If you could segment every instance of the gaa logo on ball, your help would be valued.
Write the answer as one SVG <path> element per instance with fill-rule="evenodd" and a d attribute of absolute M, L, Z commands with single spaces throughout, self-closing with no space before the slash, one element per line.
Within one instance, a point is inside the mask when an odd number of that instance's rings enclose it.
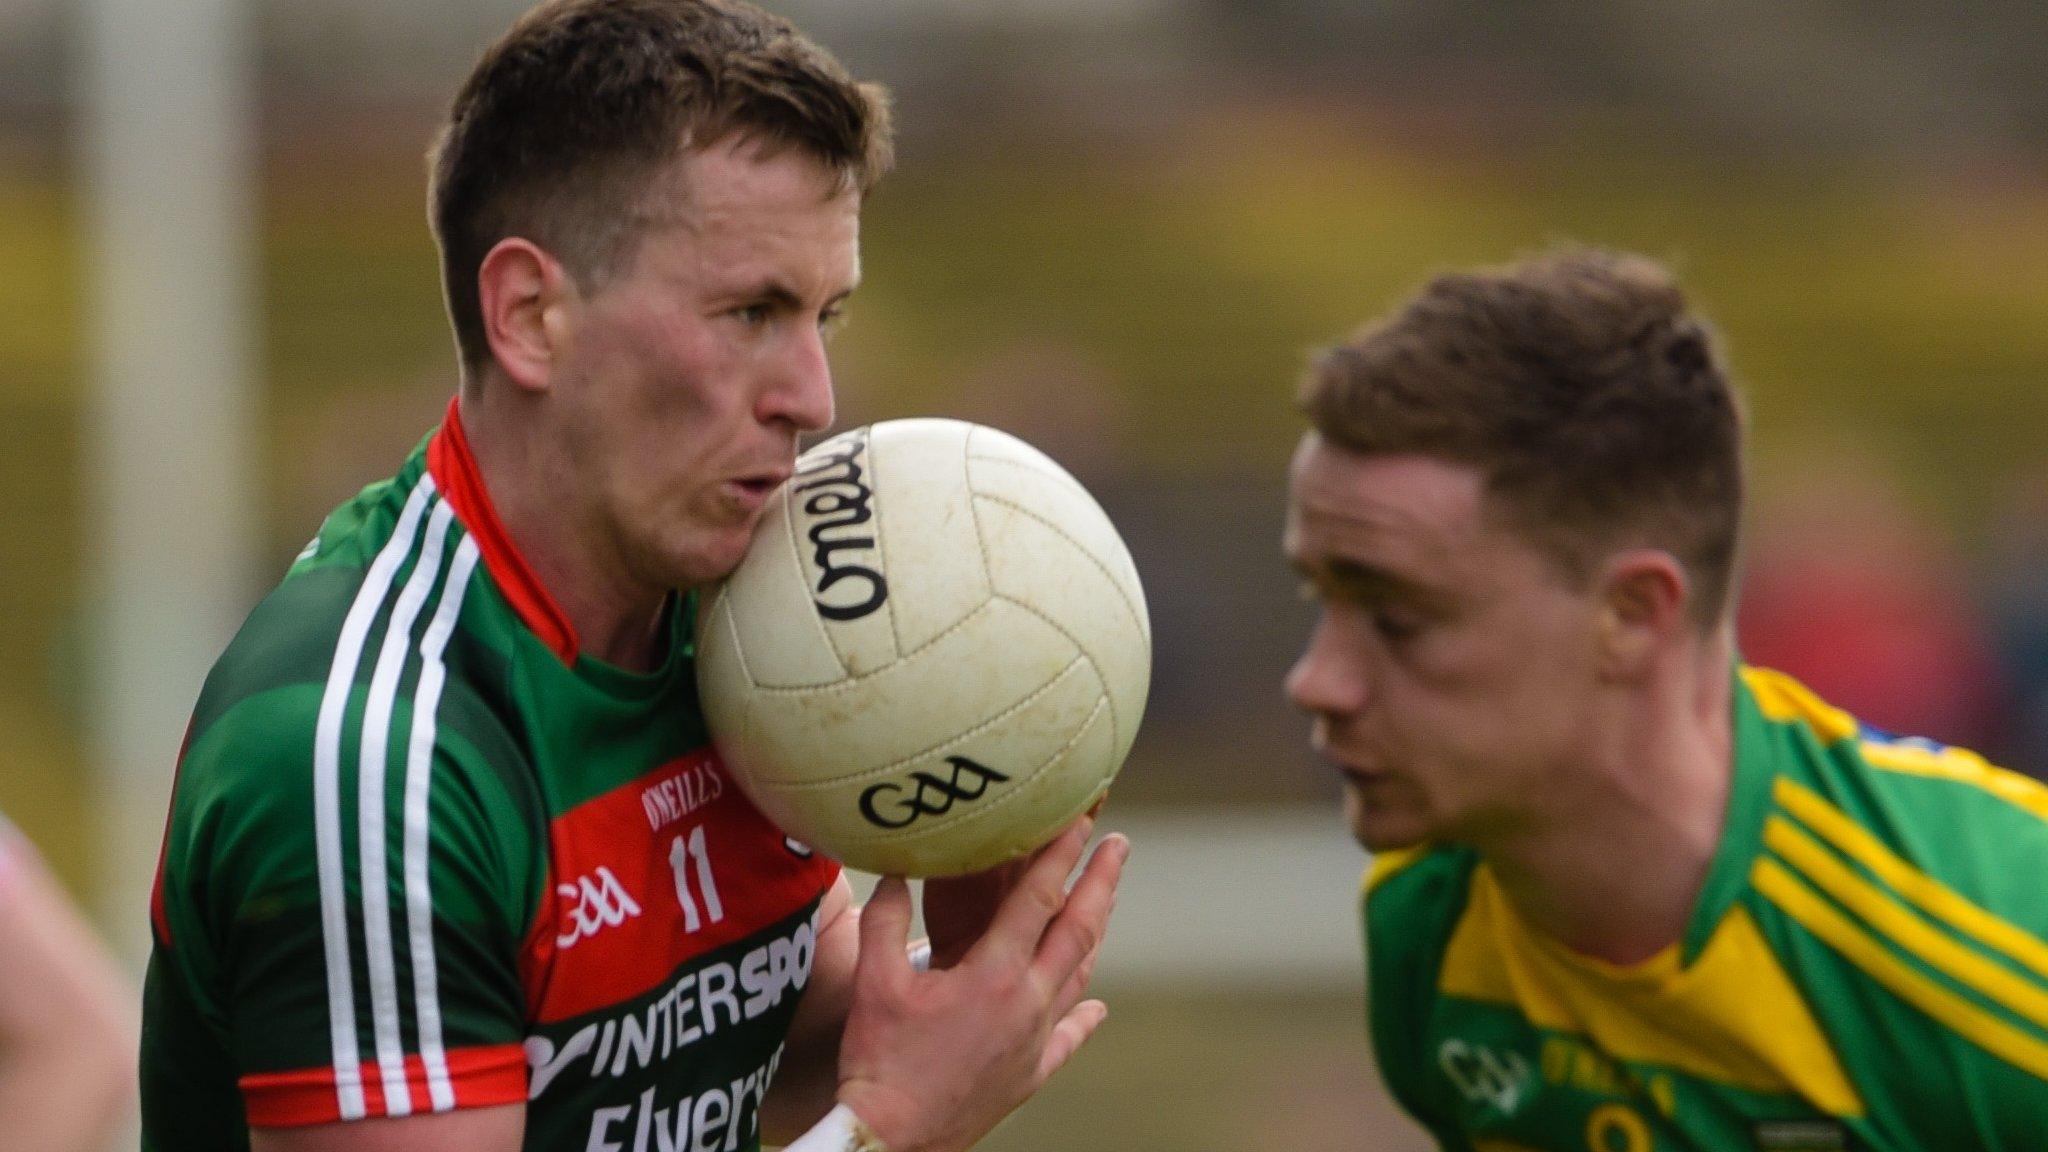
<path fill-rule="evenodd" d="M 771 502 L 744 561 L 703 607 L 698 619 L 699 685 L 714 740 L 742 788 L 784 831 L 858 869 L 914 876 L 951 875 L 989 867 L 1039 846 L 1101 798 L 1129 751 L 1145 706 L 1151 659 L 1149 622 L 1137 572 L 1118 533 L 1084 488 L 1049 458 L 1008 434 L 957 420 L 887 421 L 824 441 L 801 456 L 796 473 Z"/>

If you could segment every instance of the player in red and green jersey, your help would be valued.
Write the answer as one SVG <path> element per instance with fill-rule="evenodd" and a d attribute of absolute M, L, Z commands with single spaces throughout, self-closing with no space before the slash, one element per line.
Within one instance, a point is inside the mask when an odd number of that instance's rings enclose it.
<path fill-rule="evenodd" d="M 753 1146 L 759 1103 L 816 956 L 819 908 L 839 869 L 784 839 L 733 786 L 708 743 L 694 697 L 686 600 L 671 608 L 663 663 L 640 674 L 578 655 L 577 631 L 519 557 L 482 488 L 455 409 L 401 473 L 338 511 L 216 666 L 191 722 L 153 914 L 158 947 L 149 976 L 152 1147 L 233 1148 L 248 1126 L 293 1126 L 525 1101 L 528 1144 L 537 1147 L 633 1146 L 635 1133 L 658 1127 L 665 1146 Z"/>
<path fill-rule="evenodd" d="M 909 893 L 890 879 L 858 910 L 837 867 L 770 827 L 727 777 L 698 712 L 689 639 L 695 593 L 738 564 L 771 491 L 791 474 L 799 435 L 826 427 L 834 414 L 822 330 L 856 285 L 859 200 L 889 163 L 886 105 L 782 21 L 740 4 L 692 0 L 557 0 L 526 15 L 482 60 L 459 95 L 435 157 L 433 216 L 463 371 L 458 400 L 400 472 L 336 511 L 215 666 L 196 708 L 179 766 L 155 895 L 141 1062 L 147 1149 L 742 1150 L 795 1137 L 805 1152 L 953 1152 L 968 1146 L 1054 1072 L 1104 1017 L 1085 992 L 1127 844 L 1111 837 L 1067 890 L 1087 837 L 1085 820 L 1034 859 L 970 881 L 925 886 L 931 970 L 908 955 Z"/>
<path fill-rule="evenodd" d="M 1740 417 L 1713 347 L 1665 271 L 1638 258 L 1564 250 L 1512 268 L 1440 277 L 1400 311 L 1318 359 L 1302 392 L 1313 429 L 1294 458 L 1286 546 L 1321 608 L 1316 630 L 1287 687 L 1313 721 L 1312 744 L 1342 777 L 1353 834 L 1377 854 L 1364 894 L 1371 1037 L 1393 1096 L 1448 1149 L 1477 1152 L 1864 1149 L 1876 1152 L 2037 1148 L 2048 1123 L 2048 908 L 2034 892 L 2048 863 L 2048 789 L 1953 748 L 1871 732 L 1780 674 L 1737 666 L 1730 608 L 1740 506 Z"/>

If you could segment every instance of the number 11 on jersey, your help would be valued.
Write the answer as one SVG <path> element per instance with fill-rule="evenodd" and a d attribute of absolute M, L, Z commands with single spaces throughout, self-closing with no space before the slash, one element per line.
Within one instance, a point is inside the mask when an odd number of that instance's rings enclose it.
<path fill-rule="evenodd" d="M 669 862 L 672 868 L 676 896 L 683 912 L 686 932 L 697 932 L 706 921 L 715 924 L 723 920 L 724 912 L 705 845 L 704 827 L 700 824 L 687 834 L 674 837 L 669 855 Z M 702 914 L 697 896 L 693 896 L 691 883 L 693 870 L 697 887 L 701 889 Z"/>

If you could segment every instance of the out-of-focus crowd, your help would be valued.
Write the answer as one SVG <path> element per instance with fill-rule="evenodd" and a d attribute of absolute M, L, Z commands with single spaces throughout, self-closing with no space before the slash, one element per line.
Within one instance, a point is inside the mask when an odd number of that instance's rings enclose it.
<path fill-rule="evenodd" d="M 1916 509 L 1892 482 L 1881 461 L 1854 455 L 1804 462 L 1777 485 L 1753 531 L 1738 621 L 1744 658 L 1794 674 L 1823 697 L 1876 727 L 1975 749 L 2006 766 L 2048 779 L 2048 462 L 2023 472 L 1984 526 L 1981 547 L 1965 548 Z"/>

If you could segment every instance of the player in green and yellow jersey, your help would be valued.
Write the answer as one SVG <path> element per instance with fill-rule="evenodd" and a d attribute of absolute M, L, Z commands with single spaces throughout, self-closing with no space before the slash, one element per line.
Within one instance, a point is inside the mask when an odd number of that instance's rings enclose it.
<path fill-rule="evenodd" d="M 776 831 L 731 783 L 699 713 L 689 636 L 696 592 L 732 571 L 772 491 L 792 473 L 798 438 L 833 421 L 824 329 L 858 282 L 858 208 L 890 157 L 885 101 L 776 17 L 719 0 L 556 0 L 528 14 L 485 56 L 462 90 L 434 159 L 433 218 L 462 365 L 462 386 L 444 421 L 394 475 L 336 511 L 211 671 L 181 755 L 155 895 L 142 1050 L 143 1146 L 156 1152 L 587 1149 L 591 1152 L 748 1152 L 766 1138 L 811 1152 L 960 1152 L 1045 1081 L 1104 1017 L 1085 991 L 1127 845 L 1110 837 L 1069 892 L 1087 821 L 1027 865 L 925 890 L 931 966 L 913 963 L 907 888 L 890 880 L 859 910 L 838 867 Z"/>
<path fill-rule="evenodd" d="M 1739 408 L 1709 339 L 1664 270 L 1637 258 L 1568 250 L 1507 269 L 1440 277 L 1399 311 L 1318 359 L 1302 391 L 1312 427 L 1293 463 L 1286 548 L 1321 608 L 1311 642 L 1289 677 L 1289 694 L 1313 719 L 1312 744 L 1342 777 L 1353 834 L 1377 855 L 1364 892 L 1371 1037 L 1393 1096 L 1448 1149 L 1478 1152 L 1654 1152 L 1749 1149 L 1903 1152 L 2042 1148 L 2048 1125 L 2048 789 L 1960 750 L 1871 731 L 1778 673 L 1738 666 L 1730 616 L 1742 487 Z"/>

